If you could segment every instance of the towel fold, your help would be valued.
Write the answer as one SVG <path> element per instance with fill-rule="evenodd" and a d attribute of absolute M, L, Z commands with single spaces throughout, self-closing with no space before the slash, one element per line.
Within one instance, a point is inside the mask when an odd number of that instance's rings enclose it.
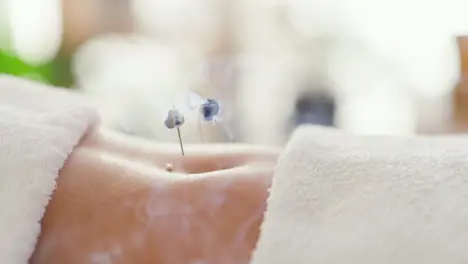
<path fill-rule="evenodd" d="M 357 137 L 335 130 L 316 127 L 303 127 L 296 131 L 278 163 L 258 244 L 251 264 L 308 264 L 312 263 L 329 264 L 357 263 L 362 264 L 416 264 L 442 264 L 468 263 L 468 143 L 468 137 L 458 136 L 443 136 L 404 138 L 380 137 Z"/>
<path fill-rule="evenodd" d="M 0 264 L 27 264 L 28 260 L 34 249 L 40 230 L 40 222 L 55 186 L 55 179 L 71 151 L 90 126 L 96 121 L 97 117 L 93 108 L 77 94 L 5 75 L 0 75 Z"/>

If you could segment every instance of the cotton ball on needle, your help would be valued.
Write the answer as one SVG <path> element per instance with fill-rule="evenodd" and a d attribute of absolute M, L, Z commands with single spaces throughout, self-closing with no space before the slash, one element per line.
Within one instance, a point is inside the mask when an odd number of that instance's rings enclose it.
<path fill-rule="evenodd" d="M 179 128 L 184 124 L 185 120 L 184 116 L 174 107 L 173 108 L 169 110 L 168 114 L 164 122 L 165 126 L 170 129 Z"/>
<path fill-rule="evenodd" d="M 185 120 L 184 116 L 174 107 L 168 111 L 168 114 L 164 122 L 165 126 L 169 129 L 173 129 L 175 128 L 177 129 L 180 146 L 182 155 L 184 156 L 184 150 L 180 131 L 180 127 L 184 124 Z"/>
<path fill-rule="evenodd" d="M 220 110 L 220 106 L 217 100 L 213 99 L 207 98 L 205 102 L 201 105 L 200 110 L 204 120 L 209 122 L 211 121 L 215 121 L 219 118 Z"/>
<path fill-rule="evenodd" d="M 187 100 L 186 104 L 190 110 L 196 110 L 200 118 L 198 123 L 199 127 L 200 138 L 203 143 L 203 137 L 202 126 L 201 122 L 211 122 L 215 123 L 221 120 L 220 115 L 221 109 L 218 101 L 214 99 L 210 98 L 205 98 L 199 94 L 194 92 L 189 92 L 187 96 Z"/>

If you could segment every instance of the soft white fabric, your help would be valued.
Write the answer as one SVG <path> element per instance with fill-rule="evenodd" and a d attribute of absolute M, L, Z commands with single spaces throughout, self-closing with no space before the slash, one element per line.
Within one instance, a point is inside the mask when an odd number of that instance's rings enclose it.
<path fill-rule="evenodd" d="M 40 230 L 40 222 L 55 186 L 55 180 L 67 157 L 91 124 L 96 120 L 95 110 L 76 94 L 4 75 L 0 75 L 0 264 L 27 264 L 28 260 L 34 249 Z"/>
<path fill-rule="evenodd" d="M 329 264 L 416 264 L 456 264 L 468 263 L 468 150 L 468 137 L 461 136 L 401 138 L 381 137 L 358 137 L 332 130 L 316 127 L 305 127 L 297 130 L 277 165 L 264 222 L 261 229 L 261 236 L 251 264 L 308 264 L 312 263 Z"/>

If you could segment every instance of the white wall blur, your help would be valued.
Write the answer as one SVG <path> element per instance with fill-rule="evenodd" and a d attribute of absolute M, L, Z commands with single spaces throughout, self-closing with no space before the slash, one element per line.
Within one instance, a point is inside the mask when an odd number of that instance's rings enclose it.
<path fill-rule="evenodd" d="M 11 42 L 11 49 L 22 59 L 26 62 L 32 64 L 43 64 L 53 59 L 56 55 L 62 43 L 62 9 L 61 0 L 3 0 L 2 4 L 4 9 L 3 13 L 6 24 L 8 27 L 9 38 Z"/>
<path fill-rule="evenodd" d="M 451 95 L 459 77 L 459 58 L 456 39 L 462 24 L 468 25 L 468 19 L 459 19 L 466 4 L 459 0 L 437 1 L 428 4 L 415 0 L 376 1 L 360 0 L 346 1 L 342 0 L 282 1 L 272 4 L 259 0 L 255 1 L 241 1 L 247 11 L 247 19 L 243 19 L 249 34 L 244 40 L 244 50 L 253 50 L 270 63 L 253 62 L 257 67 L 251 67 L 239 88 L 244 100 L 237 105 L 242 121 L 242 137 L 248 142 L 282 146 L 287 140 L 287 134 L 282 130 L 291 115 L 295 99 L 305 92 L 310 92 L 314 87 L 305 88 L 300 86 L 301 81 L 315 80 L 323 90 L 336 99 L 335 125 L 340 128 L 356 134 L 413 136 L 419 133 L 446 132 L 451 120 Z M 443 20 L 433 20 L 438 16 L 443 16 Z M 463 32 L 468 32 L 466 25 Z"/>
<path fill-rule="evenodd" d="M 74 69 L 78 87 L 95 100 L 101 108 L 104 124 L 117 130 L 130 134 L 162 141 L 177 141 L 177 135 L 174 131 L 166 129 L 163 122 L 169 109 L 183 101 L 189 91 L 195 91 L 207 96 L 215 94 L 210 78 L 210 61 L 215 58 L 212 53 L 217 47 L 221 30 L 220 13 L 215 1 L 207 0 L 188 1 L 182 0 L 165 1 L 133 0 L 130 4 L 132 17 L 134 18 L 134 34 L 108 34 L 95 37 L 80 47 L 75 56 Z M 186 122 L 182 130 L 184 142 L 199 142 L 202 138 L 207 141 L 216 140 L 218 135 L 216 126 L 205 125 L 200 132 L 198 114 L 186 113 Z"/>
<path fill-rule="evenodd" d="M 122 0 L 118 2 L 58 0 L 0 0 L 0 34 L 7 34 L 11 41 L 0 43 L 0 47 L 11 49 L 30 64 L 41 64 L 52 59 L 64 43 L 70 42 L 79 45 L 74 55 L 73 71 L 78 91 L 87 93 L 99 106 L 105 125 L 126 133 L 161 141 L 177 142 L 176 133 L 163 127 L 163 121 L 169 108 L 179 103 L 190 90 L 221 100 L 225 109 L 227 123 L 236 140 L 265 145 L 282 145 L 288 140 L 296 100 L 304 94 L 322 92 L 333 98 L 336 104 L 335 126 L 357 134 L 379 134 L 411 136 L 420 133 L 445 132 L 451 117 L 451 82 L 456 79 L 458 61 L 455 48 L 446 32 L 463 29 L 456 0 L 428 5 L 428 10 L 419 11 L 418 0 L 356 0 L 351 2 L 342 0 L 279 0 L 275 1 L 253 0 Z M 202 132 L 205 141 L 217 141 L 225 138 L 225 132 L 217 125 L 204 124 L 200 133 L 197 113 L 187 113 L 189 117 L 182 130 L 185 142 L 200 142 Z M 132 33 L 112 33 L 118 18 L 131 25 Z M 445 8 L 448 23 L 429 20 L 430 16 Z M 128 12 L 129 21 L 115 9 L 106 8 L 113 3 Z M 416 23 L 412 19 L 417 8 L 422 20 Z M 400 20 L 394 21 L 395 10 L 400 10 Z M 304 82 L 317 85 L 303 86 Z"/>

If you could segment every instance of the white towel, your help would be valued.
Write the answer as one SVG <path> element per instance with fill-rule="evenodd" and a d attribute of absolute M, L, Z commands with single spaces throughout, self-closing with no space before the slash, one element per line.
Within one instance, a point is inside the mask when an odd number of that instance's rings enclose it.
<path fill-rule="evenodd" d="M 37 239 L 40 232 L 40 222 L 55 186 L 55 180 L 66 159 L 80 139 L 97 117 L 93 108 L 75 94 L 46 86 L 0 74 L 0 264 L 27 264 L 30 257 L 34 250 Z"/>
<path fill-rule="evenodd" d="M 467 264 L 468 258 L 468 137 L 458 136 L 401 138 L 379 137 L 358 137 L 327 129 L 314 127 L 304 127 L 296 131 L 285 152 L 279 160 L 268 200 L 268 206 L 259 241 L 251 263 L 256 264 L 396 264 Z"/>

